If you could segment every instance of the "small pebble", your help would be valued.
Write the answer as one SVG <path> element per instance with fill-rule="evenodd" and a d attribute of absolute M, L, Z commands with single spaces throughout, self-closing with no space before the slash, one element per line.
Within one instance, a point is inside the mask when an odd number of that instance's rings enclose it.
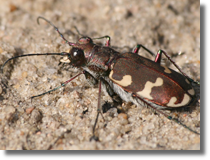
<path fill-rule="evenodd" d="M 118 114 L 118 119 L 119 119 L 121 124 L 124 125 L 128 124 L 128 118 L 127 114 L 123 113 L 119 113 L 121 114 Z"/>
<path fill-rule="evenodd" d="M 34 110 L 33 110 L 31 115 L 30 122 L 31 123 L 35 124 L 35 123 L 39 122 L 42 118 L 42 114 L 36 109 Z"/>
<path fill-rule="evenodd" d="M 16 109 L 12 106 L 7 106 L 4 108 L 6 113 L 9 115 L 13 114 L 13 112 L 14 114 Z"/>
<path fill-rule="evenodd" d="M 3 51 L 3 50 L 0 46 L 0 55 Z"/>
<path fill-rule="evenodd" d="M 29 107 L 31 108 L 27 108 L 26 111 L 27 114 L 31 114 L 31 113 L 34 109 L 34 107 Z"/>
<path fill-rule="evenodd" d="M 119 113 L 121 114 L 118 114 L 118 118 L 121 119 L 122 119 L 122 118 L 127 120 L 128 118 L 127 114 L 123 113 Z"/>

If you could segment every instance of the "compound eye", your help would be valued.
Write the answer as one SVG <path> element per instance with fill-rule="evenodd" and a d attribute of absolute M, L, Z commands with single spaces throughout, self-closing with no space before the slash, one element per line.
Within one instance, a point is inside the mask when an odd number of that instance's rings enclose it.
<path fill-rule="evenodd" d="M 80 49 L 74 48 L 73 50 L 72 48 L 71 55 L 71 59 L 76 60 L 78 60 L 84 57 L 84 52 Z"/>
<path fill-rule="evenodd" d="M 77 67 L 84 66 L 86 63 L 86 61 L 83 50 L 82 50 L 78 48 L 72 48 L 72 50 L 70 52 L 69 59 L 71 63 L 71 65 L 75 66 L 73 67 Z"/>

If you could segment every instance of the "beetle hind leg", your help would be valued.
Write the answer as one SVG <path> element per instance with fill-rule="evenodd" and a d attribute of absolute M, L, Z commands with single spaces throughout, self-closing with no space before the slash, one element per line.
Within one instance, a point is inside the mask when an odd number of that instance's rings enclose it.
<path fill-rule="evenodd" d="M 137 93 L 132 93 L 132 97 L 136 98 L 142 102 L 144 103 L 144 105 L 148 107 L 157 113 L 162 115 L 166 117 L 168 119 L 182 126 L 192 132 L 198 135 L 200 135 L 200 133 L 199 133 L 195 130 L 194 130 L 183 123 L 176 118 L 174 118 L 166 113 L 164 113 L 164 112 L 160 110 L 151 103 L 150 103 L 136 94 Z"/>
<path fill-rule="evenodd" d="M 191 78 L 184 73 L 181 69 L 169 56 L 165 51 L 161 50 L 159 50 L 157 56 L 160 55 L 160 58 L 162 53 L 163 53 L 172 64 L 183 74 L 186 78 L 192 82 L 194 82 Z M 157 57 L 157 59 L 158 59 L 158 58 Z"/>
<path fill-rule="evenodd" d="M 155 57 L 155 60 L 154 61 L 159 64 L 161 64 L 162 53 L 166 56 L 169 61 L 182 73 L 191 83 L 194 82 L 191 78 L 184 73 L 181 69 L 169 56 L 166 52 L 160 49 L 157 53 L 156 55 L 146 47 L 140 44 L 137 44 L 133 49 L 133 50 L 132 52 L 136 54 L 137 54 L 140 48 L 142 48 L 148 52 L 148 53 L 154 57 Z"/>

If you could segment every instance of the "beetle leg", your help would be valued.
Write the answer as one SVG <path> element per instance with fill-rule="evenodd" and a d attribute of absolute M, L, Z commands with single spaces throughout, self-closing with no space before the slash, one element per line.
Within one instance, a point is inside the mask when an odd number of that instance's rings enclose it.
<path fill-rule="evenodd" d="M 162 52 L 159 51 L 161 50 L 159 50 L 155 58 L 155 62 L 159 63 L 160 65 L 161 62 Z"/>
<path fill-rule="evenodd" d="M 83 72 L 86 78 L 89 83 L 94 85 L 98 84 L 99 85 L 98 102 L 97 110 L 97 114 L 93 128 L 93 135 L 90 139 L 90 140 L 94 139 L 94 140 L 98 141 L 98 137 L 95 135 L 95 131 L 99 115 L 100 113 L 102 117 L 104 121 L 105 121 L 105 120 L 102 113 L 101 96 L 101 86 L 103 85 L 104 88 L 112 99 L 114 104 L 118 103 L 122 103 L 120 97 L 116 94 L 108 83 L 109 82 L 105 81 L 102 77 L 98 78 L 100 79 L 98 80 L 94 77 L 88 72 L 84 70 L 84 72 Z"/>
<path fill-rule="evenodd" d="M 140 44 L 137 44 L 133 49 L 132 53 L 133 52 L 134 53 L 138 53 L 138 52 L 141 47 L 149 53 L 150 53 L 150 55 L 154 56 L 153 57 L 155 56 L 155 62 L 159 63 L 160 65 L 162 52 L 158 52 L 156 56 L 155 55 L 154 53 L 144 46 Z"/>
<path fill-rule="evenodd" d="M 84 73 L 86 80 L 90 83 L 88 84 L 94 85 L 98 84 L 98 80 L 91 75 L 90 73 L 85 70 L 84 69 Z"/>
<path fill-rule="evenodd" d="M 159 50 L 157 55 L 160 54 L 161 56 L 162 52 L 172 64 L 183 74 L 186 78 L 192 82 L 193 81 L 194 82 L 191 78 L 187 76 L 175 62 L 171 59 L 165 51 L 161 50 Z"/>
<path fill-rule="evenodd" d="M 114 104 L 122 103 L 122 102 L 121 98 L 117 95 L 108 83 L 107 81 L 106 81 L 102 78 L 101 78 L 103 86 L 104 86 L 106 91 L 112 99 Z"/>
<path fill-rule="evenodd" d="M 114 103 L 122 103 L 122 101 L 118 95 L 116 94 L 108 83 L 107 81 L 106 81 L 102 78 L 101 77 L 102 84 L 104 87 L 106 91 L 112 99 Z M 90 83 L 88 84 L 94 85 L 98 84 L 98 80 L 89 73 L 90 72 L 84 71 L 84 76 L 85 74 L 86 80 Z"/>
<path fill-rule="evenodd" d="M 140 44 L 138 44 L 134 47 L 132 52 L 134 53 L 138 53 L 138 52 L 141 47 L 145 50 L 151 55 L 154 57 L 156 55 L 154 53 L 144 46 Z"/>
<path fill-rule="evenodd" d="M 106 41 L 105 46 L 109 47 L 110 45 L 111 40 L 110 36 L 106 36 L 108 35 L 102 37 L 96 38 L 92 38 L 95 39 L 101 39 L 106 38 Z"/>
<path fill-rule="evenodd" d="M 133 48 L 132 52 L 134 53 L 138 53 L 139 50 L 141 46 L 142 45 L 138 44 Z"/>
<path fill-rule="evenodd" d="M 153 56 L 155 56 L 155 62 L 160 64 L 161 62 L 162 53 L 166 56 L 171 63 L 183 74 L 186 78 L 192 82 L 195 82 L 183 72 L 177 64 L 176 66 L 176 63 L 169 57 L 165 51 L 161 50 L 158 51 L 156 57 L 154 53 L 149 50 L 149 49 L 144 46 L 140 44 L 138 44 L 135 48 L 134 46 L 133 53 L 138 53 L 138 52 L 141 47 Z"/>
<path fill-rule="evenodd" d="M 74 26 L 75 29 L 78 35 L 81 35 L 79 36 L 83 37 L 85 36 L 81 34 L 76 26 Z"/>
<path fill-rule="evenodd" d="M 98 140 L 97 136 L 95 136 L 95 130 L 97 123 L 99 115 L 100 113 L 102 117 L 104 121 L 105 121 L 105 120 L 102 113 L 101 98 L 101 86 L 103 85 L 105 88 L 110 97 L 112 98 L 114 104 L 115 103 L 122 103 L 122 101 L 118 95 L 116 94 L 108 83 L 109 82 L 105 81 L 101 76 L 98 83 L 99 83 L 98 103 L 97 110 L 97 114 L 95 122 L 93 128 L 93 135 L 90 140 L 94 139 L 97 140 Z M 106 125 L 107 124 L 103 125 L 106 126 Z"/>
<path fill-rule="evenodd" d="M 150 108 L 157 113 L 164 115 L 166 118 L 172 121 L 173 121 L 178 124 L 182 126 L 192 132 L 199 135 L 201 134 L 187 126 L 180 121 L 178 119 L 174 118 L 158 109 L 151 104 L 146 101 L 142 98 L 137 95 L 138 94 L 132 93 L 132 97 L 136 98 L 143 102 L 146 106 Z"/>
<path fill-rule="evenodd" d="M 69 80 L 63 83 L 59 86 L 53 89 L 38 95 L 32 96 L 31 99 L 33 99 L 33 98 L 41 96 L 52 92 L 56 90 L 62 88 L 60 87 L 65 87 L 67 83 L 71 82 L 71 81 L 82 74 L 84 74 L 84 71 L 81 72 Z"/>
<path fill-rule="evenodd" d="M 90 140 L 92 140 L 94 138 L 96 140 L 98 140 L 97 136 L 95 136 L 95 130 L 97 123 L 99 115 L 100 113 L 102 117 L 104 121 L 105 121 L 105 120 L 102 113 L 101 104 L 101 79 L 103 78 L 100 78 L 99 81 L 99 88 L 98 99 L 97 114 L 95 122 L 93 128 L 93 135 Z"/>

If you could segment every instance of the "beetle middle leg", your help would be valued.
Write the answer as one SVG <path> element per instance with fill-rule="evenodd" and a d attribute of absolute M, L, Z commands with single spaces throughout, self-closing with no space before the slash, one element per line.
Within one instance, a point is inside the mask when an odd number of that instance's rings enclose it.
<path fill-rule="evenodd" d="M 113 105 L 117 104 L 121 104 L 122 102 L 121 98 L 117 95 L 108 83 L 108 82 L 101 77 L 100 79 L 102 82 L 102 86 L 103 88 L 108 94 L 112 99 L 113 103 Z M 84 74 L 86 79 L 90 84 L 94 85 L 98 84 L 98 80 L 92 76 L 89 72 L 85 71 L 84 70 Z"/>
<path fill-rule="evenodd" d="M 101 37 L 97 38 L 92 38 L 95 39 L 101 39 L 106 38 L 106 41 L 105 46 L 109 47 L 110 46 L 111 38 L 111 37 L 106 35 L 106 36 Z"/>
<path fill-rule="evenodd" d="M 146 47 L 140 44 L 137 44 L 133 49 L 133 51 L 132 52 L 137 54 L 140 48 L 142 48 L 148 52 L 148 53 L 154 57 L 155 57 L 155 62 L 160 64 L 161 62 L 161 60 L 162 52 L 158 52 L 156 55 Z"/>
<path fill-rule="evenodd" d="M 93 128 L 93 135 L 90 139 L 90 141 L 93 139 L 97 141 L 98 141 L 98 137 L 95 135 L 95 131 L 98 120 L 99 115 L 100 113 L 102 117 L 105 122 L 105 120 L 103 116 L 103 111 L 102 113 L 103 106 L 101 104 L 101 94 L 102 86 L 103 86 L 109 95 L 112 99 L 113 100 L 113 104 L 120 103 L 122 103 L 122 101 L 119 96 L 115 93 L 109 84 L 101 77 L 100 77 L 98 81 L 89 73 L 86 70 L 85 75 L 87 79 L 88 77 L 89 81 L 89 82 L 93 82 L 95 85 L 95 82 L 98 82 L 99 91 L 98 95 L 98 99 L 97 114 L 95 122 Z M 103 125 L 106 126 L 106 125 L 107 124 Z"/>
<path fill-rule="evenodd" d="M 134 47 L 132 52 L 137 54 L 139 50 L 141 47 L 145 50 L 151 55 L 154 57 L 156 55 L 154 53 L 144 46 L 140 44 L 138 44 Z"/>

